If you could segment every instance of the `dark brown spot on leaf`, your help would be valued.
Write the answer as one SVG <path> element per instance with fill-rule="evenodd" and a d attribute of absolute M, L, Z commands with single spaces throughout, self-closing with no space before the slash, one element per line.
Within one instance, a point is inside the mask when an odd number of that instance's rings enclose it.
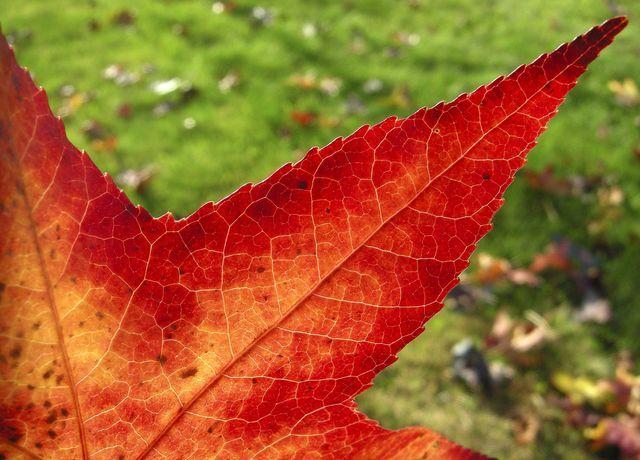
<path fill-rule="evenodd" d="M 198 370 L 197 368 L 193 367 L 183 371 L 180 375 L 180 377 L 183 379 L 195 376 L 197 374 Z"/>
<path fill-rule="evenodd" d="M 21 346 L 19 345 L 15 345 L 10 352 L 10 356 L 15 359 L 17 359 L 21 356 L 22 350 Z"/>
<path fill-rule="evenodd" d="M 0 426 L 0 437 L 5 439 L 12 443 L 17 443 L 21 439 L 23 435 L 21 431 L 15 426 L 10 425 L 3 423 Z"/>
<path fill-rule="evenodd" d="M 57 419 L 57 413 L 55 409 L 54 409 L 50 411 L 49 412 L 49 413 L 46 419 L 45 418 L 46 423 L 50 424 L 54 423 Z"/>
<path fill-rule="evenodd" d="M 22 86 L 21 82 L 18 76 L 14 73 L 11 76 L 11 80 L 16 92 L 20 92 L 20 90 Z"/>

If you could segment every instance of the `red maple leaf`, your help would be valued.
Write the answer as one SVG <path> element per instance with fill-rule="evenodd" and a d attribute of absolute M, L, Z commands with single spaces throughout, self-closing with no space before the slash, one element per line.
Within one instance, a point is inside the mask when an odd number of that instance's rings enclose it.
<path fill-rule="evenodd" d="M 310 151 L 299 163 L 286 165 L 260 184 L 246 185 L 219 203 L 207 203 L 188 218 L 176 221 L 169 213 L 157 219 L 135 205 L 66 138 L 62 122 L 51 114 L 44 90 L 36 88 L 25 70 L 19 67 L 5 40 L 0 41 L 0 312 L 0 436 L 2 456 L 19 458 L 301 458 L 316 457 L 393 458 L 436 457 L 471 458 L 476 455 L 420 427 L 390 432 L 356 411 L 353 398 L 369 386 L 377 373 L 396 359 L 397 352 L 423 330 L 423 324 L 441 308 L 444 296 L 455 284 L 477 242 L 486 232 L 507 188 L 535 141 L 586 67 L 626 24 L 625 18 L 615 18 L 489 85 L 403 119 L 393 117 Z"/>

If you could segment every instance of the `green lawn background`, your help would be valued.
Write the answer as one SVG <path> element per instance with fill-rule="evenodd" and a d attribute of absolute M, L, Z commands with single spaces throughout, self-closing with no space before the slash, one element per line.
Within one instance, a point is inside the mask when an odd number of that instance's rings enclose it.
<path fill-rule="evenodd" d="M 625 199 L 618 216 L 595 235 L 587 229 L 597 214 L 593 202 L 532 191 L 521 179 L 510 188 L 494 229 L 481 243 L 480 249 L 524 266 L 556 236 L 564 235 L 596 252 L 603 260 L 606 293 L 614 308 L 614 320 L 606 326 L 581 326 L 559 319 L 562 340 L 551 348 L 544 368 L 525 373 L 504 401 L 486 401 L 447 377 L 451 345 L 467 335 L 481 340 L 496 310 L 463 316 L 446 310 L 428 325 L 428 332 L 405 349 L 397 363 L 377 378 L 375 387 L 360 398 L 361 408 L 390 428 L 422 423 L 472 447 L 505 458 L 582 458 L 587 454 L 581 434 L 564 426 L 561 415 L 549 412 L 536 444 L 516 447 L 511 418 L 514 409 L 527 410 L 548 387 L 548 372 L 559 369 L 595 376 L 610 374 L 614 352 L 627 348 L 640 358 L 640 300 L 637 294 L 640 253 L 640 162 L 633 151 L 640 147 L 640 109 L 618 105 L 606 84 L 629 77 L 640 84 L 640 2 L 591 0 L 531 1 L 484 0 L 390 1 L 236 1 L 220 15 L 212 11 L 212 1 L 0 0 L 0 19 L 4 32 L 14 38 L 17 57 L 46 89 L 55 111 L 66 103 L 59 89 L 68 84 L 91 98 L 64 120 L 72 142 L 88 151 L 98 166 L 116 176 L 127 168 L 138 169 L 153 163 L 158 173 L 143 191 L 128 190 L 130 197 L 157 215 L 170 211 L 184 217 L 209 200 L 218 200 L 245 182 L 262 180 L 281 164 L 299 159 L 309 147 L 327 145 L 332 139 L 393 114 L 405 116 L 422 107 L 449 100 L 523 64 L 622 10 L 630 16 L 630 26 L 589 70 L 531 154 L 527 170 L 536 171 L 552 164 L 559 176 L 604 174 L 622 188 Z M 512 288 L 499 294 L 499 305 L 517 314 L 527 310 L 564 312 L 576 300 L 551 282 L 536 289 Z M 177 77 L 193 85 L 195 96 L 160 117 L 151 112 L 158 103 L 177 97 L 155 95 L 149 84 Z M 290 84 L 292 76 L 308 73 L 342 82 L 335 96 Z M 107 133 L 118 138 L 114 151 L 92 151 L 92 142 L 82 128 L 90 119 L 99 122 Z M 114 63 L 142 76 L 138 83 L 122 87 L 103 77 L 103 70 Z M 317 114 L 317 121 L 305 127 L 290 118 L 293 111 Z M 229 92 L 220 91 L 219 81 L 232 73 L 239 81 Z M 258 25 L 255 7 L 265 8 L 273 17 L 271 23 Z M 123 11 L 134 15 L 131 25 L 118 24 L 114 18 Z M 131 118 L 117 117 L 116 112 L 123 103 L 131 106 Z M 377 93 L 364 90 L 375 79 L 383 85 Z M 183 126 L 187 117 L 196 121 L 192 130 Z"/>

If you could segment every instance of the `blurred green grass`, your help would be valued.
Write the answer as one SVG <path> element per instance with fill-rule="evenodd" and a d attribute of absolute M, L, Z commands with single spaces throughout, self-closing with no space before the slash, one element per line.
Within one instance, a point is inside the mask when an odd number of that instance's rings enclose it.
<path fill-rule="evenodd" d="M 533 152 L 526 170 L 536 171 L 552 164 L 559 176 L 605 174 L 621 188 L 626 198 L 615 221 L 607 221 L 595 235 L 588 226 L 598 215 L 593 203 L 574 197 L 558 197 L 530 189 L 521 178 L 511 188 L 491 234 L 481 242 L 480 249 L 525 266 L 556 234 L 565 236 L 593 250 L 603 261 L 606 292 L 614 308 L 614 321 L 605 326 L 576 326 L 560 318 L 557 328 L 566 332 L 550 353 L 548 366 L 600 376 L 608 371 L 615 351 L 628 348 L 640 356 L 640 302 L 637 292 L 640 255 L 640 163 L 632 152 L 640 146 L 640 110 L 617 105 L 606 83 L 640 76 L 640 5 L 637 1 L 565 0 L 555 2 L 494 0 L 382 1 L 236 1 L 220 15 L 212 11 L 212 1 L 0 0 L 0 19 L 5 33 L 13 37 L 18 58 L 47 90 L 55 110 L 66 104 L 59 90 L 68 84 L 91 99 L 64 120 L 72 142 L 88 151 L 99 166 L 113 175 L 154 163 L 158 174 L 143 191 L 128 190 L 130 196 L 157 216 L 167 211 L 184 217 L 206 201 L 219 199 L 245 182 L 262 179 L 283 163 L 297 160 L 310 146 L 326 144 L 336 137 L 394 114 L 402 116 L 443 99 L 447 101 L 527 62 L 621 10 L 630 16 L 630 26 L 587 72 Z M 428 332 L 405 349 L 398 362 L 377 379 L 375 387 L 360 398 L 361 408 L 390 428 L 420 423 L 443 432 L 456 441 L 504 458 L 582 458 L 586 454 L 580 434 L 563 426 L 559 414 L 550 414 L 537 443 L 522 448 L 514 445 L 511 422 L 503 408 L 475 396 L 442 375 L 450 363 L 449 347 L 464 336 L 482 337 L 496 310 L 489 308 L 474 317 L 445 311 L 427 325 Z M 512 288 L 499 294 L 499 303 L 516 313 L 531 309 L 545 313 L 576 301 L 551 283 L 537 288 Z M 159 117 L 152 114 L 154 106 L 166 99 L 149 90 L 150 83 L 178 77 L 193 84 L 195 96 Z M 309 74 L 341 81 L 340 91 L 335 96 L 290 84 L 292 75 Z M 89 120 L 97 121 L 118 140 L 114 151 L 97 151 L 81 127 Z M 513 390 L 515 408 L 530 405 L 529 388 L 546 384 L 544 370 L 523 377 L 522 390 Z M 103 78 L 103 70 L 114 63 L 142 76 L 140 82 L 123 87 Z M 316 114 L 318 122 L 305 127 L 291 119 L 292 111 Z M 269 24 L 259 26 L 254 7 L 264 7 L 274 18 Z M 227 92 L 219 90 L 219 81 L 229 74 L 237 76 L 237 85 Z M 115 17 L 124 11 L 133 15 L 132 24 L 119 24 Z M 115 115 L 124 103 L 132 110 L 129 119 Z M 364 90 L 373 79 L 383 85 L 378 93 Z M 186 117 L 197 122 L 191 130 L 184 127 Z"/>

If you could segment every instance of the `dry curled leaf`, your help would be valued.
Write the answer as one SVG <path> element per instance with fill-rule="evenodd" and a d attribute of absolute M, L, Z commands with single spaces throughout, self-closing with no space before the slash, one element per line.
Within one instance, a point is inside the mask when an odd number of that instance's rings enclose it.
<path fill-rule="evenodd" d="M 495 257 L 487 253 L 479 253 L 477 256 L 477 268 L 469 278 L 481 284 L 493 284 L 502 280 L 507 280 L 517 285 L 537 286 L 540 283 L 538 278 L 531 270 L 520 268 L 513 268 L 512 264 L 506 259 Z"/>

